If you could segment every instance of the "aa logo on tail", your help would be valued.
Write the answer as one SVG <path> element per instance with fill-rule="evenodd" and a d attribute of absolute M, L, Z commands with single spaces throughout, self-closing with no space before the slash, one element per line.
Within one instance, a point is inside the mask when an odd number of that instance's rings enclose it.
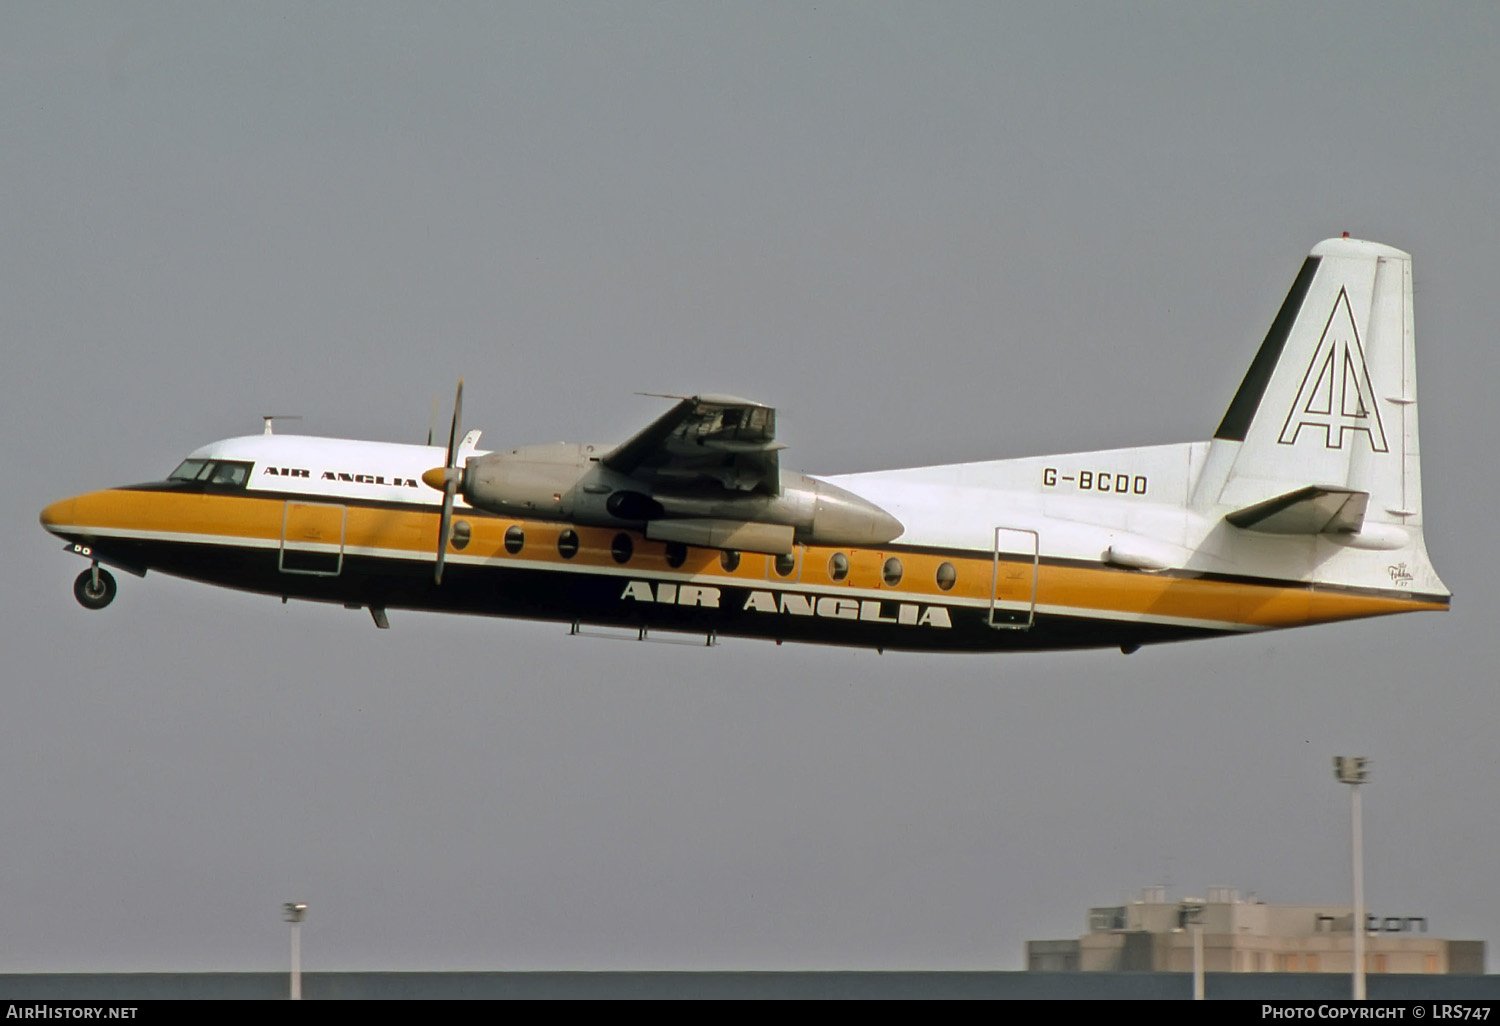
<path fill-rule="evenodd" d="M 1280 444 L 1295 445 L 1302 430 L 1322 431 L 1325 447 L 1332 449 L 1343 448 L 1347 434 L 1363 433 L 1374 452 L 1387 452 L 1388 448 L 1354 319 L 1345 290 L 1341 288 L 1278 440 Z"/>

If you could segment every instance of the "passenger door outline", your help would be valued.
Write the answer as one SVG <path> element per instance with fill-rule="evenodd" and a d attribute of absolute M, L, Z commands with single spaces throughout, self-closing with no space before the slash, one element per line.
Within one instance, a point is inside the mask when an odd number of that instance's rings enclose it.
<path fill-rule="evenodd" d="M 1028 630 L 1034 625 L 1039 571 L 1039 536 L 1036 530 L 996 526 L 994 530 L 992 580 L 988 624 L 992 628 L 1002 630 Z M 1030 564 L 1029 585 L 1023 568 L 1020 573 L 1008 572 L 1002 577 L 1001 553 L 1012 554 L 1011 550 L 1003 549 L 1005 541 L 1013 542 L 1024 539 L 1018 553 L 1024 556 L 1026 550 L 1030 549 Z M 1015 561 L 1006 562 L 1006 567 L 1016 567 Z"/>
<path fill-rule="evenodd" d="M 347 507 L 342 504 L 293 500 L 286 500 L 284 508 L 277 569 L 282 573 L 329 577 L 341 574 L 347 521 Z M 332 540 L 336 527 L 336 542 Z"/>

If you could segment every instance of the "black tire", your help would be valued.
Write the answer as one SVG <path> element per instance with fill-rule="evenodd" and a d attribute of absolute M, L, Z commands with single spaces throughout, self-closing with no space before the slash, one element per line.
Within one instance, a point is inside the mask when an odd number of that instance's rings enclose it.
<path fill-rule="evenodd" d="M 101 567 L 98 571 L 98 586 L 94 585 L 94 572 L 92 568 L 79 575 L 74 584 L 74 594 L 78 602 L 87 609 L 94 610 L 102 609 L 110 604 L 116 596 L 117 586 L 114 577 Z"/>

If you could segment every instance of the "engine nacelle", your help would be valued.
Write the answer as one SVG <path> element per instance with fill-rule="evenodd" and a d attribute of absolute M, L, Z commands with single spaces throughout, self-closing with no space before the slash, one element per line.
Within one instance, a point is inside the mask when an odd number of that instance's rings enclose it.
<path fill-rule="evenodd" d="M 571 443 L 557 443 L 521 447 L 470 458 L 465 466 L 459 490 L 470 504 L 481 509 L 523 517 L 562 518 L 571 516 L 576 505 L 575 494 L 580 481 L 592 465 L 593 446 Z"/>
<path fill-rule="evenodd" d="M 904 525 L 876 505 L 832 484 L 792 471 L 781 471 L 779 494 L 752 493 L 738 494 L 698 489 L 648 491 L 637 479 L 609 470 L 599 462 L 597 446 L 569 443 L 520 447 L 470 458 L 465 465 L 459 491 L 472 506 L 498 513 L 544 519 L 566 519 L 587 524 L 644 528 L 646 524 L 697 520 L 792 527 L 796 541 L 808 544 L 871 546 L 891 541 L 902 533 Z M 704 538 L 719 536 L 709 530 Z"/>
<path fill-rule="evenodd" d="M 657 492 L 653 497 L 662 507 L 666 517 L 729 520 L 780 525 L 793 527 L 797 541 L 806 544 L 869 546 L 890 542 L 905 530 L 898 520 L 875 505 L 841 488 L 796 472 L 782 471 L 780 494 L 731 497 L 680 495 Z"/>

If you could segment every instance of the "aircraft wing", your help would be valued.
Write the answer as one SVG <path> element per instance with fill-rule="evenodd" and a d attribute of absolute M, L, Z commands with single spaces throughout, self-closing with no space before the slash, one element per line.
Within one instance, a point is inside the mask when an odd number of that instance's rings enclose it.
<path fill-rule="evenodd" d="M 604 467 L 636 478 L 647 486 L 669 489 L 719 489 L 738 494 L 761 493 L 773 495 L 780 494 L 779 450 L 785 446 L 775 441 L 775 408 L 728 396 L 702 395 L 682 398 L 673 408 L 601 459 Z"/>

